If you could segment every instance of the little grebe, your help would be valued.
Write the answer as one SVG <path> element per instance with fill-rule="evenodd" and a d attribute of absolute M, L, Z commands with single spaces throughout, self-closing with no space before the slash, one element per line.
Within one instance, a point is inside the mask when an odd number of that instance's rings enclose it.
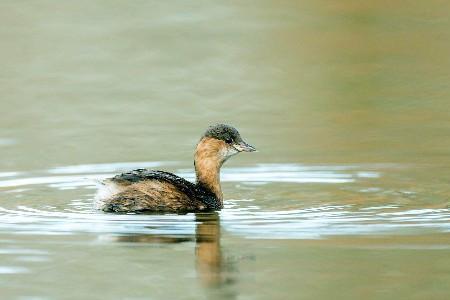
<path fill-rule="evenodd" d="M 208 128 L 198 143 L 195 151 L 194 160 L 197 182 L 195 184 L 171 173 L 144 169 L 139 169 L 118 175 L 103 181 L 96 196 L 97 207 L 107 212 L 135 212 L 144 211 L 167 212 L 181 212 L 215 210 L 223 208 L 223 198 L 220 183 L 220 169 L 223 163 L 230 157 L 240 152 L 254 152 L 255 148 L 244 142 L 239 133 L 234 127 L 222 124 L 218 124 Z"/>

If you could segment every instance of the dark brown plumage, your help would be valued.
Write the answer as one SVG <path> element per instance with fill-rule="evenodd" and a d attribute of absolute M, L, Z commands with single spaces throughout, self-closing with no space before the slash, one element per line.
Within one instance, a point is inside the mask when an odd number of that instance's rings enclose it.
<path fill-rule="evenodd" d="M 195 184 L 171 173 L 144 169 L 139 169 L 121 174 L 104 181 L 100 187 L 96 197 L 97 208 L 110 212 L 139 212 L 143 211 L 164 212 L 189 212 L 217 210 L 223 208 L 222 195 L 220 184 L 220 169 L 223 163 L 230 157 L 240 152 L 249 152 L 256 151 L 253 147 L 244 142 L 236 129 L 228 125 L 218 124 L 209 128 L 202 137 L 197 145 L 194 160 L 197 182 Z"/>

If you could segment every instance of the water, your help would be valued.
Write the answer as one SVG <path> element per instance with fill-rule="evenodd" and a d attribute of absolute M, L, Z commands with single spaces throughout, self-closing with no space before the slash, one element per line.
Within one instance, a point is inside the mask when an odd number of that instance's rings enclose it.
<path fill-rule="evenodd" d="M 448 299 L 450 279 L 450 211 L 449 207 L 450 157 L 449 54 L 450 42 L 449 5 L 438 1 L 410 1 L 407 6 L 396 2 L 226 2 L 218 3 L 135 1 L 131 3 L 93 1 L 63 2 L 43 1 L 28 2 L 4 1 L 0 4 L 0 110 L 0 299 L 362 299 Z M 139 167 L 163 169 L 193 180 L 192 155 L 194 146 L 205 127 L 219 121 L 235 125 L 247 141 L 259 149 L 260 153 L 242 154 L 227 162 L 222 173 L 225 209 L 217 213 L 174 215 L 106 214 L 93 209 L 94 180 Z"/>

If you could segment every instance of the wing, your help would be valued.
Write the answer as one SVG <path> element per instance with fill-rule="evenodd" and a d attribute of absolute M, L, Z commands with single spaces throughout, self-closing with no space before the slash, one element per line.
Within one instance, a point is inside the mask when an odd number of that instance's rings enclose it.
<path fill-rule="evenodd" d="M 195 198 L 196 187 L 193 183 L 182 178 L 174 174 L 168 172 L 152 170 L 144 169 L 138 169 L 118 175 L 108 180 L 115 183 L 124 185 L 128 185 L 139 182 L 147 180 L 154 180 L 171 183 L 180 191 L 184 193 L 189 197 L 193 199 Z"/>
<path fill-rule="evenodd" d="M 221 207 L 214 194 L 209 190 L 202 186 L 197 185 L 174 174 L 168 172 L 144 169 L 137 169 L 132 171 L 120 174 L 108 180 L 112 182 L 123 185 L 130 185 L 141 181 L 150 180 L 156 180 L 170 183 L 176 187 L 180 191 L 192 199 L 197 199 L 206 204 L 209 209 L 220 209 Z"/>

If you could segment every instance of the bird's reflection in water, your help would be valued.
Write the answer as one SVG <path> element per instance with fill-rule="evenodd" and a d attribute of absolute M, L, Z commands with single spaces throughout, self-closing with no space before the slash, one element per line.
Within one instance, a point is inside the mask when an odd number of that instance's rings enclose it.
<path fill-rule="evenodd" d="M 150 243 L 165 244 L 180 243 L 192 241 L 196 242 L 195 253 L 197 275 L 200 282 L 204 287 L 219 288 L 229 286 L 233 283 L 231 269 L 231 263 L 226 263 L 223 258 L 220 242 L 220 217 L 216 211 L 209 213 L 197 213 L 195 216 L 195 237 L 189 236 L 165 235 L 142 234 L 136 235 L 130 235 L 117 237 L 116 241 L 120 242 L 143 243 Z"/>
<path fill-rule="evenodd" d="M 220 242 L 220 219 L 217 213 L 206 213 L 200 214 L 196 214 L 196 261 L 197 273 L 202 283 L 207 286 L 220 286 L 228 281 L 224 278 L 227 273 L 224 269 L 224 261 L 222 260 L 222 256 Z"/>

